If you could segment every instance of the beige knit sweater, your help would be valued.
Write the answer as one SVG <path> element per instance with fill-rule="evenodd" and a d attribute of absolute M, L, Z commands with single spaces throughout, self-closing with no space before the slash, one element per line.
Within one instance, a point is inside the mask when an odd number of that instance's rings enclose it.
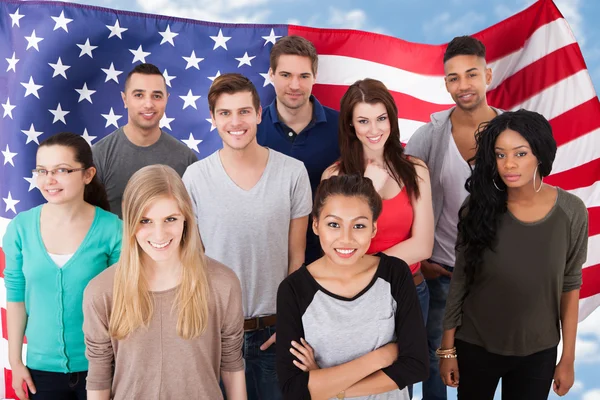
<path fill-rule="evenodd" d="M 219 383 L 221 371 L 237 371 L 245 369 L 242 357 L 243 333 L 243 316 L 240 284 L 235 274 L 225 266 L 208 258 L 207 269 L 210 289 L 209 318 L 206 332 L 198 338 L 186 340 L 176 334 L 177 312 L 173 307 L 177 288 L 152 293 L 154 301 L 154 312 L 148 328 L 140 328 L 126 339 L 118 341 L 108 335 L 108 326 L 112 305 L 113 285 L 115 266 L 110 267 L 91 281 L 84 293 L 84 330 L 86 346 L 86 355 L 89 361 L 87 390 L 99 390 L 110 389 L 113 400 L 131 399 L 222 399 Z"/>

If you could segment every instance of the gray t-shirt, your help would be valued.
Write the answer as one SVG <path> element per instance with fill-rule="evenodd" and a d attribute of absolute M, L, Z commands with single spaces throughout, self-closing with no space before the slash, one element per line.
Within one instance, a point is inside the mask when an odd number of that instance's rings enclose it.
<path fill-rule="evenodd" d="M 475 273 L 472 283 L 468 285 L 464 269 L 464 254 L 459 250 L 447 300 L 443 330 L 457 328 L 455 338 L 483 347 L 489 352 L 509 356 L 526 356 L 556 346 L 560 339 L 559 325 L 560 319 L 560 305 L 562 293 L 578 289 L 581 285 L 583 264 L 587 257 L 588 219 L 586 206 L 579 198 L 559 188 L 556 203 L 552 209 L 542 220 L 532 223 L 525 223 L 518 220 L 508 211 L 503 215 L 498 228 L 494 251 L 486 250 L 483 257 L 483 264 Z"/>
<path fill-rule="evenodd" d="M 122 210 L 121 206 L 122 198 L 126 185 L 133 174 L 145 166 L 156 164 L 164 164 L 173 168 L 182 176 L 188 166 L 197 161 L 195 153 L 184 144 L 169 134 L 163 131 L 158 141 L 151 145 L 146 147 L 137 146 L 130 141 L 125 134 L 122 126 L 93 145 L 92 149 L 98 176 L 105 186 L 112 212 L 122 218 Z"/>
<path fill-rule="evenodd" d="M 253 188 L 245 190 L 236 185 L 224 169 L 218 151 L 206 158 L 191 165 L 184 174 L 183 180 L 192 199 L 201 236 L 208 256 L 226 265 L 236 273 L 241 282 L 244 313 L 245 318 L 276 314 L 276 294 L 279 284 L 288 274 L 288 243 L 290 220 L 310 215 L 312 204 L 310 184 L 307 172 L 302 162 L 269 149 L 269 158 L 262 176 Z"/>

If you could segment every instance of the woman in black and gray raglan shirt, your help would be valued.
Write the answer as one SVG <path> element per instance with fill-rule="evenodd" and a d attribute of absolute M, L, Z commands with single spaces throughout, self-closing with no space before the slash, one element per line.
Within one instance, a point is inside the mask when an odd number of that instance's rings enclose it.
<path fill-rule="evenodd" d="M 441 377 L 448 386 L 458 386 L 458 399 L 463 400 L 491 400 L 502 377 L 502 398 L 513 400 L 541 400 L 547 398 L 553 379 L 555 393 L 565 395 L 574 383 L 574 364 L 579 292 L 582 266 L 586 258 L 588 231 L 587 208 L 578 197 L 563 190 L 543 183 L 542 178 L 550 174 L 557 149 L 550 124 L 542 115 L 529 111 L 521 110 L 502 114 L 493 119 L 478 135 L 474 170 L 466 185 L 470 195 L 461 209 L 458 227 L 457 260 L 452 279 L 446 307 L 442 345 L 438 351 Z M 563 350 L 557 366 L 556 360 L 562 325 Z"/>
<path fill-rule="evenodd" d="M 322 181 L 316 192 L 313 209 L 313 229 L 318 236 L 325 255 L 310 265 L 302 267 L 283 281 L 279 287 L 277 303 L 277 372 L 284 399 L 323 399 L 348 397 L 373 400 L 409 400 L 406 386 L 424 380 L 428 373 L 428 354 L 425 329 L 415 287 L 409 267 L 403 260 L 380 253 L 373 255 L 365 254 L 376 231 L 376 221 L 381 211 L 382 202 L 369 179 L 354 175 L 342 175 Z"/>

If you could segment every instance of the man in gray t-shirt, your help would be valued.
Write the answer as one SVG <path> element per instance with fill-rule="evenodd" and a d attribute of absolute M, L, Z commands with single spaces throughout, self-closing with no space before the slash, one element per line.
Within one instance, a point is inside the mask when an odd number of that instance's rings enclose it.
<path fill-rule="evenodd" d="M 164 78 L 157 67 L 151 64 L 138 64 L 129 74 L 125 82 L 125 87 L 122 97 L 125 106 L 128 110 L 128 123 L 107 136 L 95 144 L 92 148 L 97 174 L 105 186 L 112 212 L 122 218 L 121 202 L 125 187 L 130 177 L 138 170 L 148 165 L 157 164 L 165 164 L 173 168 L 182 176 L 186 168 L 197 160 L 196 154 L 180 141 L 160 129 L 159 124 L 165 110 L 168 95 Z"/>
<path fill-rule="evenodd" d="M 281 398 L 275 371 L 275 353 L 276 297 L 278 286 L 289 273 L 299 268 L 304 261 L 307 223 L 312 204 L 310 184 L 307 171 L 302 162 L 259 145 L 256 140 L 257 125 L 260 121 L 261 111 L 258 94 L 251 81 L 239 74 L 225 74 L 214 80 L 208 94 L 208 101 L 212 119 L 223 141 L 223 149 L 190 166 L 182 178 L 191 196 L 201 236 L 208 256 L 230 267 L 240 279 L 243 298 L 245 341 L 244 351 L 248 400 L 266 399 L 276 400 Z"/>

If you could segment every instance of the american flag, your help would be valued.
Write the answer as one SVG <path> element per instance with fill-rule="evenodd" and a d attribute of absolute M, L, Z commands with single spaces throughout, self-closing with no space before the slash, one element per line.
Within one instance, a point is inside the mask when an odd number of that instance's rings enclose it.
<path fill-rule="evenodd" d="M 226 72 L 239 72 L 249 77 L 259 90 L 263 108 L 273 100 L 274 92 L 267 74 L 269 50 L 278 38 L 296 33 L 314 42 L 319 54 L 319 71 L 313 93 L 326 105 L 336 108 L 348 85 L 361 78 L 370 77 L 382 80 L 393 93 L 399 108 L 402 140 L 407 141 L 415 130 L 428 121 L 431 113 L 449 108 L 454 104 L 444 88 L 442 59 L 445 45 L 427 45 L 411 43 L 390 36 L 352 30 L 315 29 L 291 25 L 240 25 L 204 22 L 59 2 L 0 0 L 0 148 L 2 152 L 0 173 L 0 239 L 11 217 L 44 201 L 31 176 L 38 142 L 60 131 L 80 133 L 91 145 L 127 121 L 120 95 L 126 74 L 139 62 L 156 64 L 167 80 L 170 97 L 161 127 L 185 143 L 202 159 L 221 147 L 219 136 L 211 125 L 206 99 L 208 88 L 215 77 Z M 545 180 L 578 195 L 588 206 L 590 221 L 588 260 L 585 265 L 580 307 L 581 320 L 600 304 L 600 156 L 600 106 L 579 47 L 567 23 L 551 0 L 540 0 L 524 11 L 474 35 L 486 45 L 494 79 L 488 90 L 488 100 L 491 105 L 508 110 L 524 108 L 540 112 L 551 121 L 559 148 L 552 175 Z M 14 397 L 8 360 L 5 293 L 0 293 L 3 339 L 0 343 L 0 357 L 4 370 L 6 397 Z M 4 257 L 0 248 L 0 272 L 4 266 Z"/>

